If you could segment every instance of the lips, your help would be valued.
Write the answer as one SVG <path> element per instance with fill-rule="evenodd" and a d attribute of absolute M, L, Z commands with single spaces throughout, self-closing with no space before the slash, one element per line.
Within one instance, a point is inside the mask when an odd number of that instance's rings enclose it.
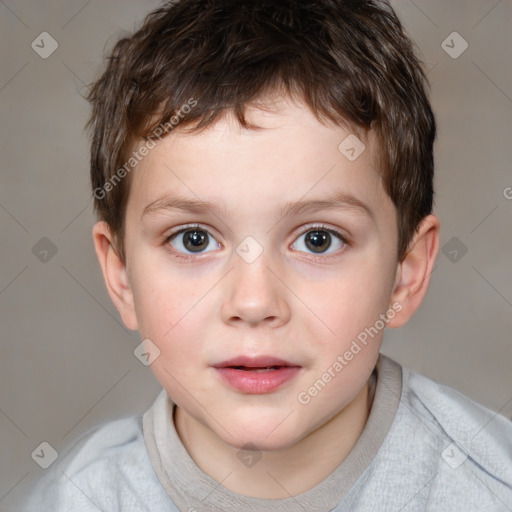
<path fill-rule="evenodd" d="M 224 361 L 213 366 L 223 381 L 231 388 L 247 394 L 263 394 L 275 391 L 300 373 L 301 366 L 285 360 L 271 356 L 263 356 L 255 357 L 241 356 L 236 358 Z"/>
<path fill-rule="evenodd" d="M 255 357 L 245 356 L 241 356 L 213 365 L 216 368 L 231 368 L 250 371 L 268 371 L 272 369 L 277 369 L 283 367 L 297 367 L 301 366 L 279 358 L 264 355 Z"/>

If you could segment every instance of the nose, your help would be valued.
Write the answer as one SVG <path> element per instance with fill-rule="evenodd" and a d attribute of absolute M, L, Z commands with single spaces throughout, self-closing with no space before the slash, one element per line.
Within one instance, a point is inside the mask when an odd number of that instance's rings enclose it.
<path fill-rule="evenodd" d="M 278 327 L 288 322 L 290 317 L 289 298 L 289 291 L 275 267 L 266 256 L 266 252 L 265 251 L 254 261 L 249 263 L 236 253 L 233 258 L 234 267 L 224 282 L 225 289 L 222 296 L 226 298 L 222 302 L 221 312 L 222 320 L 226 323 L 236 326 L 246 324 L 256 326 L 262 323 L 270 327 Z"/>

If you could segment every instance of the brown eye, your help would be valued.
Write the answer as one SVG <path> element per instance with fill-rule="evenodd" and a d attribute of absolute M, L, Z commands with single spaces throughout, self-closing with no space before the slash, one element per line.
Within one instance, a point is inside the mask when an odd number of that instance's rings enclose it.
<path fill-rule="evenodd" d="M 166 241 L 178 252 L 187 254 L 193 253 L 210 252 L 205 250 L 209 247 L 216 248 L 221 247 L 206 230 L 196 227 L 194 228 L 183 229 L 171 235 Z"/>
<path fill-rule="evenodd" d="M 343 248 L 346 244 L 346 241 L 343 235 L 332 229 L 322 226 L 316 226 L 301 234 L 294 244 L 295 249 L 316 254 L 329 254 Z M 334 248 L 331 252 L 326 252 L 332 247 Z"/>
<path fill-rule="evenodd" d="M 314 252 L 320 253 L 328 249 L 331 245 L 331 234 L 326 231 L 320 230 L 316 230 L 310 231 L 306 234 L 305 242 L 306 246 Z"/>
<path fill-rule="evenodd" d="M 201 230 L 194 230 L 192 231 L 187 231 L 183 233 L 183 244 L 186 249 L 195 252 L 199 252 L 206 248 L 208 244 L 208 234 Z"/>

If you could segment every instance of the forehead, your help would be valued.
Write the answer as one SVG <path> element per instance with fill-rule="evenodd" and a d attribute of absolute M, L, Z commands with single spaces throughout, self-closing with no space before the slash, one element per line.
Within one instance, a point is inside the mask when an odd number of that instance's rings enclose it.
<path fill-rule="evenodd" d="M 158 143 L 137 166 L 132 177 L 129 205 L 140 217 L 151 204 L 175 195 L 198 201 L 215 203 L 226 212 L 235 204 L 251 205 L 253 214 L 275 205 L 282 213 L 284 203 L 321 197 L 333 193 L 343 192 L 345 196 L 369 205 L 374 211 L 388 197 L 384 192 L 378 163 L 376 139 L 371 131 L 365 134 L 346 126 L 321 123 L 306 105 L 294 101 L 287 97 L 267 98 L 266 103 L 247 108 L 246 115 L 248 121 L 257 125 L 258 129 L 244 129 L 229 110 L 203 131 L 189 133 L 178 128 Z"/>

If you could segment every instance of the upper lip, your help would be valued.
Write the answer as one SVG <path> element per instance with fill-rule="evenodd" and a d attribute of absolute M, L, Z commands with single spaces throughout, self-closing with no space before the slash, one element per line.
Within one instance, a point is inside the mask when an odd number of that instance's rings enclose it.
<path fill-rule="evenodd" d="M 293 363 L 282 359 L 267 355 L 255 356 L 257 357 L 245 356 L 239 356 L 213 365 L 215 368 L 232 367 L 236 366 L 254 368 L 262 368 L 274 366 L 300 366 Z"/>

